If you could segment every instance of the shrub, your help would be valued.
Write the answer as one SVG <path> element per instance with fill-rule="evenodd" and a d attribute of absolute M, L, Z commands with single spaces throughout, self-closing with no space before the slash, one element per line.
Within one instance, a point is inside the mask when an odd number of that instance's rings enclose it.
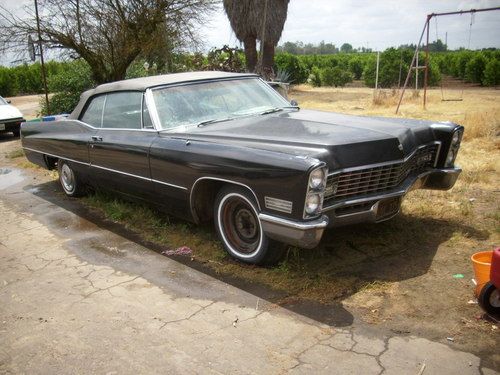
<path fill-rule="evenodd" d="M 456 54 L 454 59 L 453 61 L 452 74 L 456 77 L 463 79 L 465 79 L 466 72 L 466 66 L 469 61 L 473 56 L 473 53 L 470 51 L 461 51 Z"/>
<path fill-rule="evenodd" d="M 41 71 L 41 64 L 37 62 L 31 65 L 25 64 L 20 65 L 16 67 L 12 68 L 17 78 L 19 89 L 19 94 L 34 94 L 43 92 L 43 85 Z"/>
<path fill-rule="evenodd" d="M 297 84 L 306 82 L 309 74 L 305 66 L 297 56 L 286 53 L 280 53 L 275 56 L 275 71 L 282 70 L 287 71 L 290 76 L 290 82 Z"/>
<path fill-rule="evenodd" d="M 361 77 L 363 72 L 364 65 L 360 58 L 355 57 L 355 58 L 350 59 L 348 63 L 348 68 L 351 73 L 352 73 L 354 79 L 358 80 L 362 78 Z"/>
<path fill-rule="evenodd" d="M 327 86 L 343 87 L 348 83 L 352 81 L 352 75 L 348 72 L 344 70 L 337 66 L 333 68 L 324 68 L 321 72 L 321 81 L 322 85 Z"/>
<path fill-rule="evenodd" d="M 500 60 L 494 59 L 492 59 L 487 63 L 485 67 L 483 81 L 482 80 L 483 85 L 488 86 L 493 86 L 500 85 Z"/>
<path fill-rule="evenodd" d="M 471 58 L 467 63 L 465 67 L 465 79 L 470 82 L 477 83 L 482 83 L 483 78 L 483 74 L 487 62 L 485 58 L 482 54 L 478 54 Z"/>
<path fill-rule="evenodd" d="M 65 64 L 63 69 L 56 75 L 51 76 L 48 83 L 49 91 L 55 93 L 50 100 L 50 114 L 66 113 L 70 113 L 77 104 L 80 98 L 80 94 L 84 91 L 90 88 L 95 84 L 91 78 L 91 73 L 90 68 L 87 63 L 82 60 L 75 60 L 75 61 Z M 41 99 L 41 113 L 45 115 L 49 114 L 47 110 L 45 101 Z"/>
<path fill-rule="evenodd" d="M 17 78 L 15 74 L 11 69 L 4 67 L 0 67 L 0 95 L 5 97 L 14 96 L 18 94 L 18 83 Z"/>
<path fill-rule="evenodd" d="M 320 87 L 321 85 L 321 71 L 318 67 L 314 66 L 311 71 L 311 73 L 308 78 L 307 83 L 311 84 L 314 87 Z"/>

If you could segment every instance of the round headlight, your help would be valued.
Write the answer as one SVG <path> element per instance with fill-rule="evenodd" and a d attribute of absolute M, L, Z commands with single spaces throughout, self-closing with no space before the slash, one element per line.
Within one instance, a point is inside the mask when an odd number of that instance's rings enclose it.
<path fill-rule="evenodd" d="M 460 139 L 460 135 L 458 131 L 457 131 L 453 134 L 452 141 L 452 145 L 455 146 L 459 143 Z"/>
<path fill-rule="evenodd" d="M 316 214 L 320 206 L 321 200 L 320 195 L 318 194 L 311 194 L 307 196 L 305 206 L 305 212 L 309 215 Z"/>
<path fill-rule="evenodd" d="M 324 180 L 324 170 L 322 169 L 317 169 L 313 171 L 310 173 L 309 184 L 310 188 L 315 189 L 321 188 L 323 184 Z"/>

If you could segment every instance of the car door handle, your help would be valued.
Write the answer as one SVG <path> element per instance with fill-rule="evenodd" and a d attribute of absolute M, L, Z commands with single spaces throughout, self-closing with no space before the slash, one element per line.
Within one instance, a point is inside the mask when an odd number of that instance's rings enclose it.
<path fill-rule="evenodd" d="M 102 140 L 102 137 L 98 136 L 93 136 L 91 137 L 92 141 L 98 142 L 102 142 L 103 138 Z"/>

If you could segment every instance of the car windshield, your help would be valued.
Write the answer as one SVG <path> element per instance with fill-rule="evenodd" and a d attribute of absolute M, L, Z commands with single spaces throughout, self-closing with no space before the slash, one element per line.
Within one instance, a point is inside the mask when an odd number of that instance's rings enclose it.
<path fill-rule="evenodd" d="M 202 126 L 239 117 L 265 114 L 292 108 L 288 102 L 272 88 L 258 78 L 250 78 L 246 79 L 223 80 L 167 87 L 153 90 L 153 95 L 162 130 L 167 130 L 176 127 L 194 125 Z"/>
<path fill-rule="evenodd" d="M 0 95 L 0 105 L 6 105 L 8 104 L 6 100 L 2 97 Z"/>

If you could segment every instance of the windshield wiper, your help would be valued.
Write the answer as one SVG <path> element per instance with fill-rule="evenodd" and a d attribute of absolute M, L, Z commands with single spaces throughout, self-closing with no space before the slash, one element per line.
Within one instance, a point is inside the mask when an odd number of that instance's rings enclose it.
<path fill-rule="evenodd" d="M 277 107 L 268 109 L 262 112 L 260 112 L 260 115 L 262 115 L 274 113 L 282 111 L 285 109 L 294 109 L 298 110 L 301 109 L 297 106 L 286 106 L 282 107 Z"/>
<path fill-rule="evenodd" d="M 233 119 L 233 117 L 229 117 L 225 118 L 218 118 L 205 120 L 201 121 L 196 124 L 197 127 L 202 127 L 209 124 L 220 122 L 228 121 Z"/>
<path fill-rule="evenodd" d="M 261 115 L 269 114 L 277 112 L 283 111 L 283 108 L 279 107 L 274 107 L 276 108 L 271 108 L 266 110 L 259 113 Z"/>

